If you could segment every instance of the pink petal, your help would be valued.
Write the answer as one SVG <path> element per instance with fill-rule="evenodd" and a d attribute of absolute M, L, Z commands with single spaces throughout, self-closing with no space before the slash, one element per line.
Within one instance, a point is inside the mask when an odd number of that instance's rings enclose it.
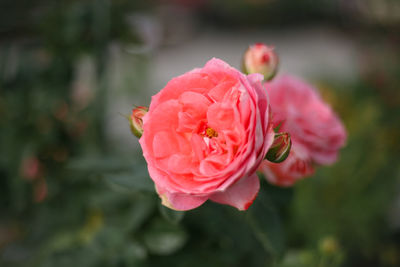
<path fill-rule="evenodd" d="M 238 82 L 234 80 L 235 81 L 228 81 L 222 82 L 217 85 L 208 92 L 208 96 L 215 101 L 221 101 L 224 97 L 227 91 L 228 91 Z"/>
<path fill-rule="evenodd" d="M 187 194 L 181 193 L 170 193 L 167 191 L 165 191 L 160 188 L 156 187 L 156 189 L 159 195 L 162 200 L 162 204 L 167 207 L 176 210 L 184 211 L 186 210 L 190 210 L 198 207 L 204 203 L 208 198 L 207 196 L 195 196 Z"/>
<path fill-rule="evenodd" d="M 247 210 L 254 200 L 258 193 L 260 186 L 258 177 L 255 173 L 247 177 L 244 177 L 228 188 L 223 192 L 214 193 L 209 199 L 218 203 L 230 205 L 235 207 L 240 210 Z"/>
<path fill-rule="evenodd" d="M 217 132 L 226 129 L 232 128 L 235 124 L 234 125 L 235 119 L 235 115 L 234 111 L 232 107 L 224 103 L 213 103 L 209 108 L 207 112 L 208 125 L 212 128 L 216 130 Z"/>
<path fill-rule="evenodd" d="M 328 150 L 324 151 L 314 150 L 311 156 L 315 163 L 322 165 L 330 165 L 337 161 L 338 157 L 338 151 L 336 150 Z"/>
<path fill-rule="evenodd" d="M 152 146 L 154 155 L 156 158 L 160 158 L 168 156 L 177 152 L 179 147 L 174 137 L 174 134 L 169 131 L 170 132 L 164 131 L 160 131 L 162 132 L 157 132 L 154 137 Z"/>
<path fill-rule="evenodd" d="M 183 154 L 174 154 L 169 158 L 168 165 L 168 170 L 175 173 L 182 174 L 190 174 L 192 165 L 191 158 Z"/>
<path fill-rule="evenodd" d="M 187 73 L 172 79 L 157 95 L 153 96 L 150 107 L 150 110 L 155 107 L 164 102 L 173 99 L 178 99 L 184 93 L 190 91 L 202 94 L 206 93 L 208 91 L 216 85 L 209 78 L 207 74 L 201 73 L 189 72 Z"/>

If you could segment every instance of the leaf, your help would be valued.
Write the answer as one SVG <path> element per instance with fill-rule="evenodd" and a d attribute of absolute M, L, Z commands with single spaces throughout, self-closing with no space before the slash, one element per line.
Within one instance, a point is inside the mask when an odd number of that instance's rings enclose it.
<path fill-rule="evenodd" d="M 155 190 L 154 183 L 148 175 L 146 170 L 146 174 L 142 171 L 137 172 L 133 172 L 113 173 L 103 175 L 104 179 L 113 189 L 120 190 L 132 190 L 143 191 L 154 192 Z"/>
<path fill-rule="evenodd" d="M 179 211 L 173 210 L 162 205 L 160 201 L 159 203 L 159 209 L 162 216 L 168 221 L 174 224 L 176 224 L 180 222 L 183 218 L 185 213 L 184 211 Z"/>
<path fill-rule="evenodd" d="M 269 198 L 265 191 L 261 189 L 257 198 L 249 209 L 246 215 L 249 223 L 253 230 L 253 232 L 258 240 L 260 241 L 266 251 L 270 253 L 273 256 L 278 257 L 282 256 L 285 248 L 284 243 L 284 234 L 280 218 L 272 202 Z"/>
<path fill-rule="evenodd" d="M 187 239 L 187 235 L 185 231 L 180 227 L 167 221 L 160 218 L 156 218 L 148 228 L 143 236 L 144 243 L 150 252 L 155 254 L 162 255 L 168 255 L 173 253 L 182 248 L 185 243 Z"/>
<path fill-rule="evenodd" d="M 155 192 L 154 184 L 150 178 L 146 167 L 146 163 L 142 157 L 136 157 L 130 161 L 125 158 L 110 157 L 98 158 L 92 157 L 94 158 L 83 158 L 74 160 L 66 167 L 71 170 L 94 173 L 100 175 L 111 187 L 117 191 L 131 190 Z"/>
<path fill-rule="evenodd" d="M 127 264 L 127 266 L 135 266 L 141 261 L 145 260 L 147 257 L 147 251 L 145 247 L 140 243 L 136 241 L 129 241 L 124 246 L 122 255 L 124 259 Z"/>
<path fill-rule="evenodd" d="M 122 223 L 122 227 L 126 226 L 128 231 L 132 232 L 136 232 L 148 219 L 154 212 L 156 204 L 155 203 L 155 197 L 148 194 L 144 194 L 137 197 L 132 201 L 134 201 L 128 213 L 123 217 L 125 221 Z"/>
<path fill-rule="evenodd" d="M 76 158 L 72 160 L 71 159 L 66 168 L 75 171 L 79 171 L 100 173 L 124 170 L 131 168 L 131 163 L 121 159 L 114 157 L 106 157 L 102 158 L 98 157 L 86 157 L 84 158 Z"/>

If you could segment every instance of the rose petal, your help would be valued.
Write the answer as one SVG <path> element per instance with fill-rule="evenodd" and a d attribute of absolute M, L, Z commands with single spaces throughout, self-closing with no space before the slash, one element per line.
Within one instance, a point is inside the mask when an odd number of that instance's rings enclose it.
<path fill-rule="evenodd" d="M 235 124 L 234 125 L 235 119 L 235 113 L 232 107 L 225 103 L 216 103 L 211 105 L 208 109 L 207 114 L 208 123 L 209 127 L 210 127 L 217 131 L 217 132 L 222 130 L 232 128 Z"/>
<path fill-rule="evenodd" d="M 211 195 L 210 200 L 223 204 L 231 205 L 231 206 L 235 207 L 240 210 L 247 210 L 254 200 L 258 193 L 260 186 L 258 177 L 255 173 L 247 177 L 244 177 L 228 188 L 223 192 L 218 192 Z"/>
<path fill-rule="evenodd" d="M 156 186 L 156 190 L 162 200 L 162 204 L 167 207 L 176 210 L 183 211 L 190 210 L 196 208 L 204 203 L 208 198 L 205 196 L 195 196 L 187 194 L 179 193 L 171 193 Z"/>
<path fill-rule="evenodd" d="M 190 72 L 177 77 L 173 79 L 165 86 L 163 90 L 153 97 L 151 102 L 150 109 L 162 103 L 171 99 L 178 99 L 184 92 L 190 91 L 198 93 L 203 94 L 209 91 L 215 84 L 211 82 L 209 75 L 205 73 L 200 73 Z"/>
<path fill-rule="evenodd" d="M 221 101 L 224 97 L 227 92 L 238 82 L 236 81 L 227 81 L 225 82 L 219 83 L 218 85 L 211 89 L 208 93 L 208 95 L 212 100 L 217 101 Z"/>
<path fill-rule="evenodd" d="M 192 165 L 191 158 L 185 155 L 181 154 L 173 154 L 169 159 L 168 163 L 168 167 L 169 171 L 176 173 L 181 174 L 191 173 L 191 169 Z"/>
<path fill-rule="evenodd" d="M 178 150 L 179 146 L 177 142 L 176 142 L 173 134 L 169 132 L 163 131 L 156 133 L 153 139 L 153 144 L 152 144 L 154 156 L 158 158 L 160 158 L 168 156 Z"/>

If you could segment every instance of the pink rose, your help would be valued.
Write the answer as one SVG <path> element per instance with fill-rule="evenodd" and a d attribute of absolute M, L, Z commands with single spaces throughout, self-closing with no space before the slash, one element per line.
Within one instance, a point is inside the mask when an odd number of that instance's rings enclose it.
<path fill-rule="evenodd" d="M 346 132 L 342 123 L 327 103 L 324 102 L 313 87 L 305 82 L 293 76 L 285 75 L 277 78 L 272 81 L 265 84 L 268 94 L 269 94 L 274 127 L 281 125 L 279 131 L 282 132 L 289 132 L 292 140 L 292 150 L 287 160 L 280 165 L 275 165 L 268 162 L 263 162 L 263 166 L 260 168 L 272 183 L 289 185 L 291 180 L 293 184 L 298 179 L 312 174 L 312 164 L 318 164 L 322 165 L 334 163 L 337 159 L 339 149 L 345 144 L 346 138 Z M 288 166 L 299 166 L 294 168 Z M 307 166 L 304 168 L 299 165 Z"/>
<path fill-rule="evenodd" d="M 199 206 L 209 199 L 219 203 L 231 205 L 241 210 L 248 209 L 259 191 L 259 181 L 255 172 L 262 161 L 273 140 L 272 124 L 270 123 L 268 98 L 261 82 L 263 78 L 260 74 L 245 75 L 218 59 L 212 59 L 203 68 L 194 70 L 173 79 L 157 94 L 153 96 L 148 113 L 143 118 L 144 130 L 140 142 L 150 175 L 165 206 L 178 210 L 189 210 Z"/>

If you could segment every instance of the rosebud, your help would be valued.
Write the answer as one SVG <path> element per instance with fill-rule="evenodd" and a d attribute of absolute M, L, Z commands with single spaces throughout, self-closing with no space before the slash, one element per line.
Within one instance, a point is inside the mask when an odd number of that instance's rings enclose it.
<path fill-rule="evenodd" d="M 247 74 L 258 73 L 263 74 L 266 81 L 271 80 L 275 75 L 278 69 L 279 59 L 277 55 L 274 51 L 274 47 L 266 45 L 262 43 L 257 43 L 252 45 L 248 48 L 244 54 L 242 67 L 244 72 Z"/>
<path fill-rule="evenodd" d="M 291 148 L 291 141 L 290 134 L 285 132 L 286 133 L 279 133 L 275 134 L 274 140 L 266 155 L 265 159 L 275 163 L 279 163 L 285 160 L 288 156 L 290 152 Z"/>
<path fill-rule="evenodd" d="M 129 118 L 131 130 L 134 135 L 139 138 L 142 136 L 143 132 L 143 123 L 142 119 L 145 114 L 147 113 L 148 109 L 147 107 L 140 106 L 135 108 L 134 108 L 130 117 Z"/>

